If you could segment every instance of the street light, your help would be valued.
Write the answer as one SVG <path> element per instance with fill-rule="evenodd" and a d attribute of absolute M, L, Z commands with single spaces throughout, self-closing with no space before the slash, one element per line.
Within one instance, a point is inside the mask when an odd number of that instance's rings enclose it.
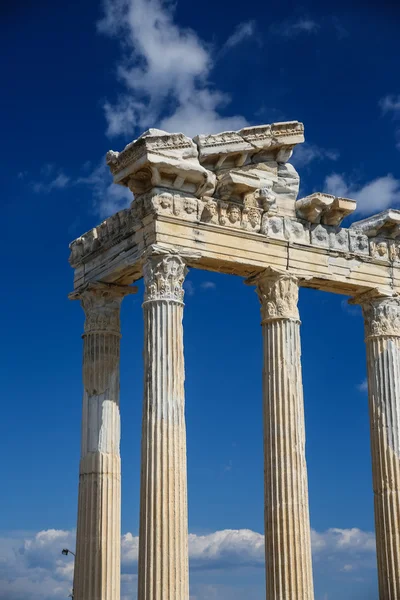
<path fill-rule="evenodd" d="M 76 559 L 76 557 L 75 553 L 70 550 L 66 548 L 64 549 L 62 549 L 62 555 L 68 556 L 68 554 L 72 554 Z M 74 593 L 72 590 L 72 593 L 68 596 L 73 600 L 74 598 Z"/>

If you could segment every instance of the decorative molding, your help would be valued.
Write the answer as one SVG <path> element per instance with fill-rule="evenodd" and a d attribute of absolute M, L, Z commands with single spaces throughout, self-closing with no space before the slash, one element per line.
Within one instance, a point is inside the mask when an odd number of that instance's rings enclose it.
<path fill-rule="evenodd" d="M 120 335 L 120 307 L 123 297 L 127 295 L 136 293 L 139 288 L 132 286 L 121 286 L 98 283 L 88 285 L 85 289 L 77 293 L 70 294 L 70 299 L 79 299 L 85 314 L 84 335 L 92 334 L 102 332 L 118 335 Z"/>
<path fill-rule="evenodd" d="M 359 300 L 354 302 L 361 304 L 363 312 L 366 338 L 383 336 L 400 337 L 400 298 L 396 297 L 389 298 L 387 297 L 382 297 L 366 299 L 363 301 L 361 296 Z"/>
<path fill-rule="evenodd" d="M 269 268 L 260 274 L 248 279 L 246 283 L 250 285 L 256 284 L 256 291 L 261 304 L 261 308 L 262 324 L 279 319 L 290 319 L 299 321 L 298 300 L 299 285 L 296 277 L 287 272 L 282 272 Z"/>
<path fill-rule="evenodd" d="M 160 188 L 156 188 L 132 201 L 131 207 L 117 213 L 71 243 L 70 265 L 76 268 L 129 237 L 133 235 L 144 226 L 148 217 L 152 215 L 156 218 L 166 216 L 188 223 L 199 224 L 203 223 L 260 234 L 268 238 L 288 241 L 292 243 L 311 246 L 358 256 L 369 257 L 377 261 L 396 262 L 400 261 L 400 240 L 379 237 L 371 238 L 355 228 L 344 228 L 322 224 L 312 224 L 307 220 L 276 214 L 276 198 L 270 187 L 258 189 L 254 194 L 247 195 L 242 202 L 223 200 L 209 196 L 198 198 Z"/>
<path fill-rule="evenodd" d="M 172 255 L 157 256 L 149 257 L 144 264 L 143 269 L 145 288 L 144 302 L 165 300 L 183 303 L 184 295 L 183 283 L 188 270 L 184 262 L 180 256 L 171 254 Z"/>

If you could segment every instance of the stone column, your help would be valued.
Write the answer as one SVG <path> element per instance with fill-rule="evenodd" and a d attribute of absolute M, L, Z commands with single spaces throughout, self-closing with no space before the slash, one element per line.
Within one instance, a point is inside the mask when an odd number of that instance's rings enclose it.
<path fill-rule="evenodd" d="M 183 285 L 186 268 L 181 258 L 175 255 L 150 257 L 144 266 L 145 299 L 143 303 L 145 326 L 144 361 L 144 395 L 142 441 L 141 492 L 139 548 L 138 600 L 189 600 L 188 565 L 188 525 L 187 502 L 186 445 L 184 406 L 184 367 L 183 344 Z"/>
<path fill-rule="evenodd" d="M 300 323 L 297 305 L 298 297 L 298 280 L 287 273 L 281 273 L 269 268 L 252 281 L 257 284 L 257 291 L 261 304 L 264 356 L 263 380 L 264 430 L 265 514 L 265 550 L 266 556 L 267 600 L 310 600 L 314 598 L 312 571 L 311 538 L 308 499 L 308 486 L 305 453 L 305 431 L 301 366 Z"/>
<path fill-rule="evenodd" d="M 376 538 L 380 600 L 398 600 L 400 596 L 400 299 L 377 297 L 365 301 L 359 300 L 362 305 L 365 323 L 370 419 Z"/>
<path fill-rule="evenodd" d="M 124 294 L 135 292 L 136 288 L 109 286 L 105 284 L 94 284 L 78 295 L 71 295 L 72 298 L 80 298 L 85 314 L 83 361 L 83 381 L 84 387 L 77 533 L 74 579 L 74 600 L 120 600 L 120 548 L 121 540 L 120 521 L 121 487 L 119 446 L 120 440 L 119 380 L 120 332 L 120 304 Z"/>

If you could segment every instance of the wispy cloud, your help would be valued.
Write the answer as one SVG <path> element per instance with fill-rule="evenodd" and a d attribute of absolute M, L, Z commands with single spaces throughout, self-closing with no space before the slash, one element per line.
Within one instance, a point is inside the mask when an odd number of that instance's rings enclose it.
<path fill-rule="evenodd" d="M 183 285 L 185 292 L 188 296 L 193 296 L 195 293 L 195 287 L 192 281 L 188 279 L 186 279 Z"/>
<path fill-rule="evenodd" d="M 357 388 L 359 391 L 364 393 L 368 391 L 368 383 L 367 379 L 364 379 L 361 383 L 357 385 Z"/>
<path fill-rule="evenodd" d="M 240 24 L 237 27 L 230 37 L 227 40 L 224 45 L 224 49 L 230 49 L 238 45 L 246 39 L 250 38 L 254 35 L 255 31 L 255 21 L 248 21 Z"/>
<path fill-rule="evenodd" d="M 300 168 L 306 166 L 315 161 L 327 160 L 336 161 L 340 156 L 338 151 L 331 149 L 325 149 L 313 144 L 306 143 L 296 146 L 291 161 L 296 167 Z"/>
<path fill-rule="evenodd" d="M 278 24 L 271 25 L 271 29 L 272 33 L 288 38 L 292 38 L 304 34 L 314 34 L 318 32 L 320 28 L 319 23 L 312 19 L 307 17 L 302 17 L 295 20 L 289 19 Z"/>
<path fill-rule="evenodd" d="M 400 120 L 400 94 L 398 95 L 388 95 L 380 99 L 379 104 L 383 115 L 391 115 L 394 120 Z M 400 128 L 396 126 L 395 130 L 395 134 L 397 142 L 396 146 L 400 151 Z"/>
<path fill-rule="evenodd" d="M 390 174 L 375 179 L 362 185 L 348 181 L 343 174 L 333 173 L 325 179 L 324 190 L 328 193 L 338 196 L 353 198 L 357 201 L 357 212 L 361 214 L 372 214 L 386 209 L 391 207 L 394 208 L 400 206 L 400 181 Z"/>
<path fill-rule="evenodd" d="M 63 173 L 64 172 L 59 172 L 54 178 L 50 179 L 45 179 L 42 181 L 36 181 L 32 182 L 32 187 L 35 193 L 48 193 L 54 190 L 61 190 L 66 188 L 71 182 L 70 178 Z"/>
<path fill-rule="evenodd" d="M 114 184 L 107 165 L 103 159 L 100 164 L 96 167 L 86 176 L 81 177 L 76 180 L 76 185 L 83 185 L 88 187 L 91 191 L 93 199 L 93 206 L 94 210 L 101 218 L 105 218 L 113 214 L 118 211 L 128 207 L 133 199 L 133 193 L 127 188 L 120 185 Z"/>
<path fill-rule="evenodd" d="M 156 126 L 169 131 L 181 131 L 189 135 L 235 129 L 245 126 L 247 122 L 243 116 L 238 115 L 227 117 L 221 116 L 220 110 L 228 105 L 230 97 L 209 84 L 209 78 L 213 65 L 211 49 L 193 30 L 179 27 L 174 21 L 173 4 L 155 0 L 105 0 L 103 17 L 97 26 L 101 33 L 114 38 L 120 45 L 121 53 L 116 72 L 122 90 L 115 101 L 108 100 L 103 104 L 107 123 L 107 134 L 111 136 L 123 134 L 129 136 L 140 130 Z M 238 28 L 230 39 L 231 47 L 251 34 L 251 25 L 247 23 Z"/>
<path fill-rule="evenodd" d="M 385 114 L 392 113 L 397 116 L 400 116 L 400 94 L 398 95 L 388 95 L 380 99 L 379 105 L 384 115 Z"/>
<path fill-rule="evenodd" d="M 216 289 L 216 285 L 214 282 L 210 281 L 205 281 L 201 283 L 201 288 L 205 290 L 207 290 Z"/>

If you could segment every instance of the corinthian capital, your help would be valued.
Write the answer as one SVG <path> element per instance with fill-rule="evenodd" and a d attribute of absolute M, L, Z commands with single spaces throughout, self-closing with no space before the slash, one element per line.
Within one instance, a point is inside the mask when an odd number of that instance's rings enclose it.
<path fill-rule="evenodd" d="M 391 336 L 395 336 L 400 337 L 400 298 L 396 297 L 378 297 L 358 302 L 362 305 L 365 327 L 366 337 Z"/>
<path fill-rule="evenodd" d="M 183 303 L 184 294 L 183 283 L 187 272 L 187 268 L 183 260 L 178 255 L 164 255 L 149 258 L 144 265 L 143 269 L 145 288 L 145 302 L 159 300 L 169 300 Z"/>
<path fill-rule="evenodd" d="M 280 272 L 269 268 L 248 282 L 257 284 L 256 291 L 261 303 L 261 309 L 262 323 L 280 319 L 288 319 L 299 320 L 298 304 L 298 279 L 294 276 L 286 272 Z"/>
<path fill-rule="evenodd" d="M 83 291 L 72 293 L 70 299 L 80 299 L 86 317 L 85 321 L 84 330 L 85 335 L 92 333 L 105 332 L 120 335 L 120 307 L 123 296 L 137 292 L 137 288 L 132 286 L 122 286 L 100 283 L 94 284 L 89 284 Z"/>

